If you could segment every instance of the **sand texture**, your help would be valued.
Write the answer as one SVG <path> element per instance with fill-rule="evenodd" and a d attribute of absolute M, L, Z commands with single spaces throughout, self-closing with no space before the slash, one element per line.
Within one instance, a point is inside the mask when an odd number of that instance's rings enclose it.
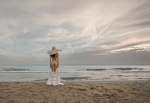
<path fill-rule="evenodd" d="M 0 103 L 150 103 L 150 81 L 130 81 L 120 82 L 116 81 L 110 82 L 90 81 L 74 81 L 62 82 L 66 85 L 62 86 L 50 86 L 46 85 L 46 82 L 42 82 L 39 81 L 35 82 L 0 82 Z"/>

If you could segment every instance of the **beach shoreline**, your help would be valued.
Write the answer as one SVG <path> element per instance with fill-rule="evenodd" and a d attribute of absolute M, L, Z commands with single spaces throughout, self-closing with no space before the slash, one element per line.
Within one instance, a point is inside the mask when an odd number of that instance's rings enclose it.
<path fill-rule="evenodd" d="M 12 82 L 0 82 L 0 103 L 150 103 L 150 80 L 137 80 L 135 81 L 61 81 L 65 84 L 62 86 L 50 86 L 46 85 L 46 81 L 36 81 Z"/>

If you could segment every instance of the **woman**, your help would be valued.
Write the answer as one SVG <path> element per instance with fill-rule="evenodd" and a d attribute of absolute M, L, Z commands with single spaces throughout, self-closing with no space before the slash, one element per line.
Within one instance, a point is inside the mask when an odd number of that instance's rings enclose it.
<path fill-rule="evenodd" d="M 49 76 L 47 83 L 47 85 L 63 85 L 63 83 L 60 83 L 60 77 L 57 69 L 59 66 L 59 56 L 58 51 L 63 51 L 61 50 L 56 49 L 56 47 L 54 46 L 51 48 L 53 49 L 47 52 L 50 56 L 50 67 L 52 71 Z"/>
<path fill-rule="evenodd" d="M 50 55 L 50 66 L 52 70 L 52 72 L 56 72 L 56 70 L 59 66 L 59 64 L 58 53 Z"/>

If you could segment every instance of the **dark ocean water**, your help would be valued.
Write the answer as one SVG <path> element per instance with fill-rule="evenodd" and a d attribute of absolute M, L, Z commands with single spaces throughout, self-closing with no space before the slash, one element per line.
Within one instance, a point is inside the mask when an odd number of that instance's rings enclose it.
<path fill-rule="evenodd" d="M 143 80 L 150 79 L 150 66 L 145 66 L 141 65 L 135 66 L 109 66 L 91 65 L 76 65 L 72 66 L 60 66 L 58 69 L 59 73 L 60 71 L 61 80 L 85 80 L 93 80 L 104 81 L 125 80 Z M 49 76 L 50 70 L 49 66 L 0 66 L 0 82 L 5 81 L 5 82 L 10 81 L 28 81 L 43 80 L 47 80 L 48 76 Z"/>

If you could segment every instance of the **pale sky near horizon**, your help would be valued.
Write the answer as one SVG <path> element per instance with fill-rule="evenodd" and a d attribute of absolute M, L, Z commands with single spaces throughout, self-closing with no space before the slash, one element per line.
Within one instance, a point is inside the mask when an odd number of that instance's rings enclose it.
<path fill-rule="evenodd" d="M 52 46 L 56 46 L 56 48 L 64 50 L 60 52 L 60 64 L 90 64 L 113 65 L 134 65 L 139 64 L 150 65 L 150 5 L 150 0 L 0 0 L 0 66 L 3 65 L 49 65 L 49 57 L 47 51 L 51 49 Z"/>

